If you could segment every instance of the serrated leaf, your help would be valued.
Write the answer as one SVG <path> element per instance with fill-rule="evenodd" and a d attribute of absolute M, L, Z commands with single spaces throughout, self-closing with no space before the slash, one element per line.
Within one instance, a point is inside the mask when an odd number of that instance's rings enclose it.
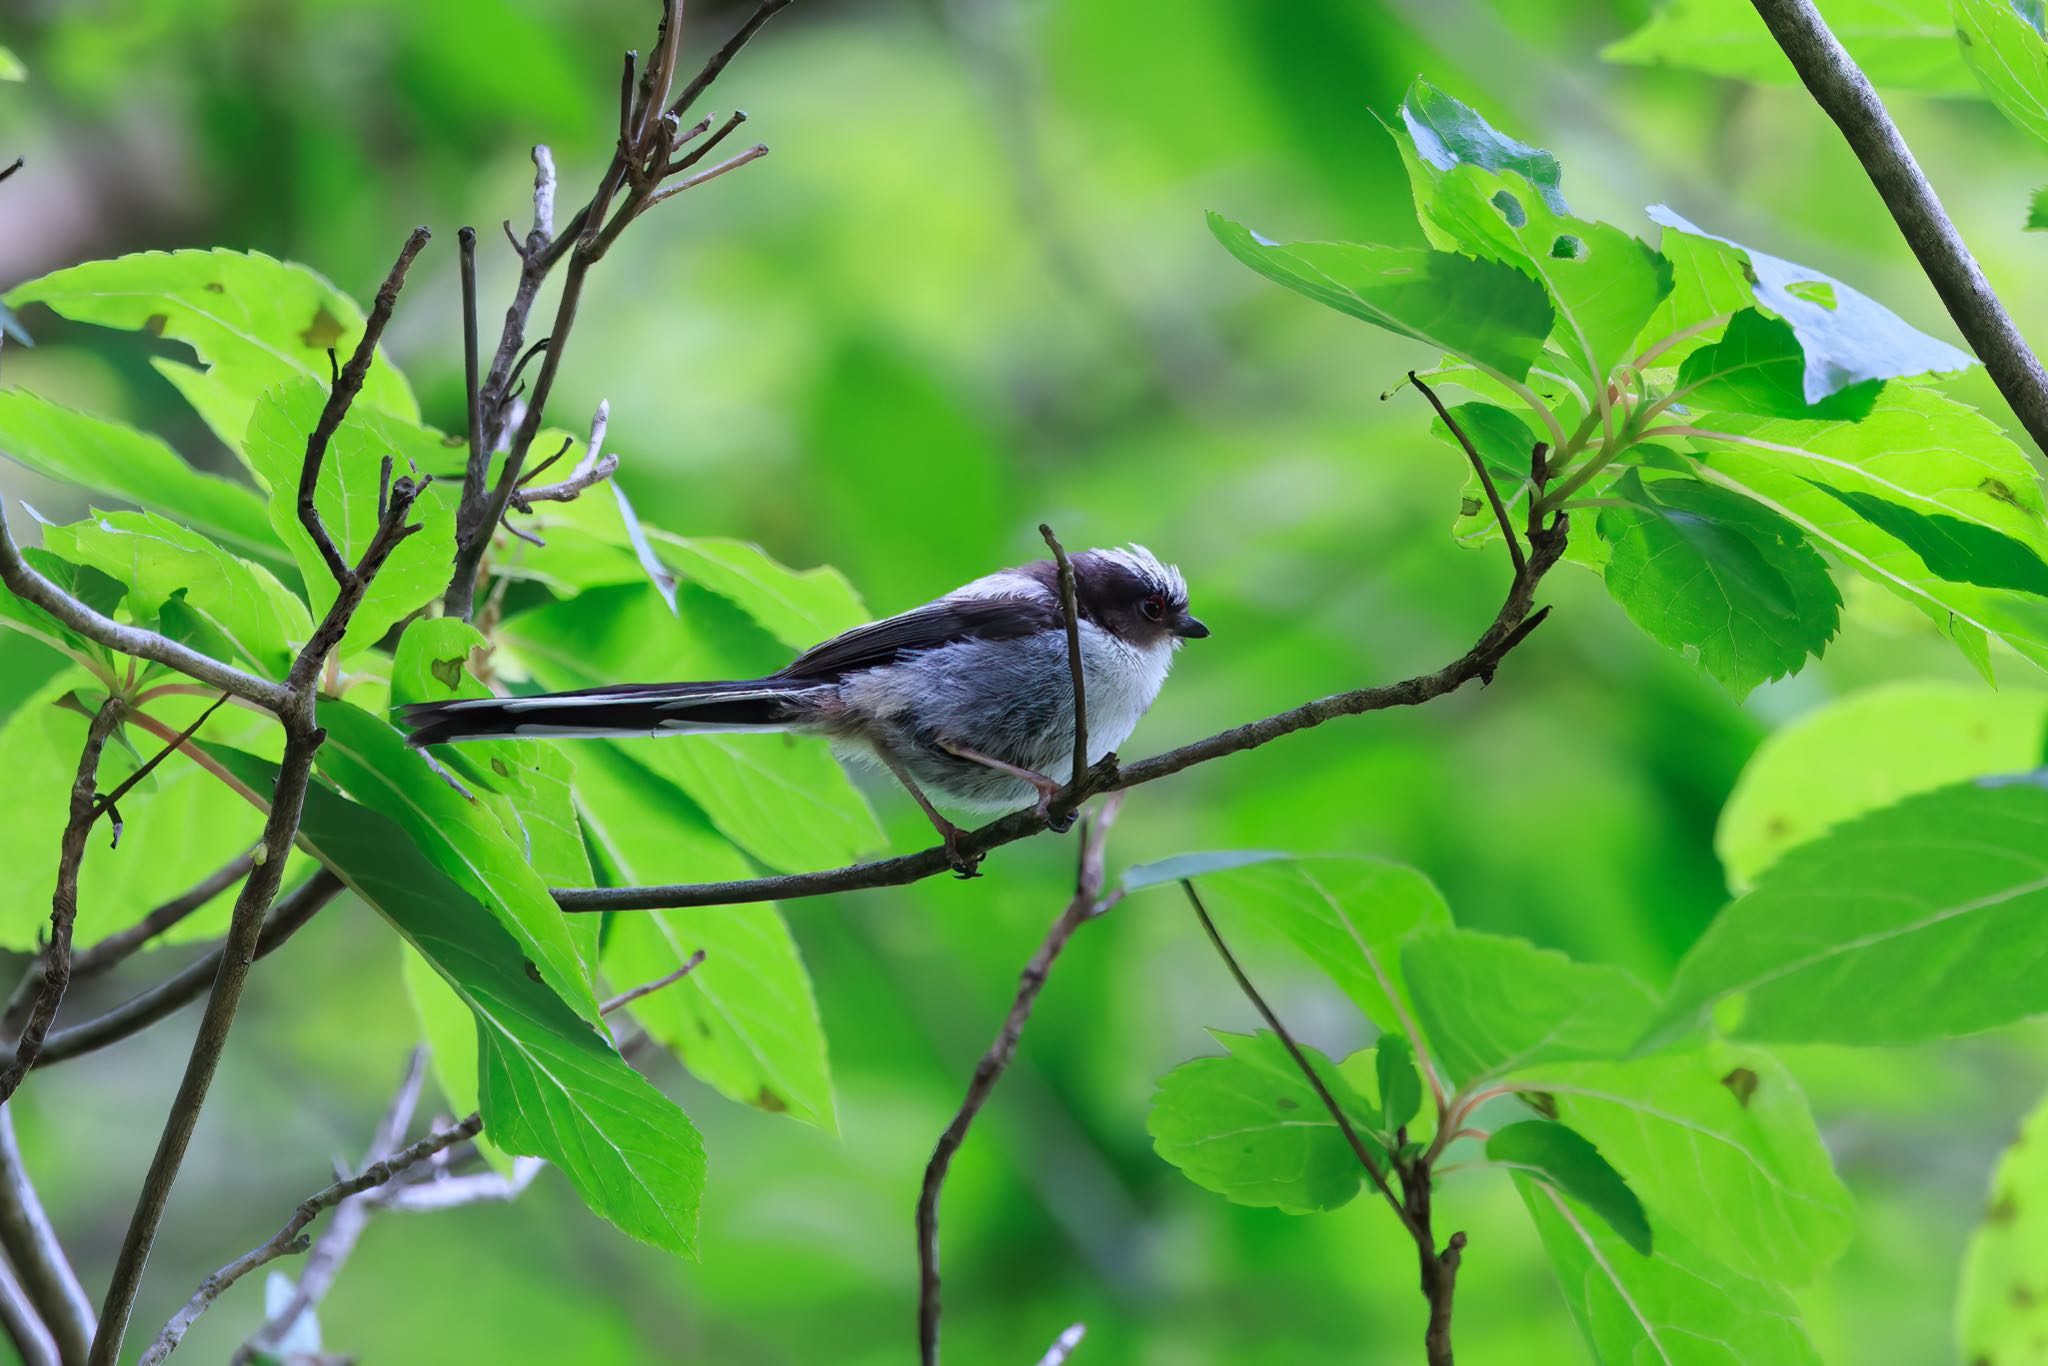
<path fill-rule="evenodd" d="M 1230 1052 L 1227 1057 L 1197 1059 L 1174 1069 L 1161 1078 L 1146 1120 L 1157 1153 L 1197 1184 L 1240 1204 L 1304 1215 L 1340 1207 L 1356 1195 L 1367 1174 L 1332 1116 L 1275 1034 L 1238 1035 L 1211 1031 Z M 1377 1112 L 1347 1083 L 1337 1066 L 1316 1049 L 1301 1049 L 1376 1161 L 1384 1163 L 1386 1154 L 1367 1135 L 1379 1126 Z"/>
<path fill-rule="evenodd" d="M 1559 1064 L 1530 1071 L 1524 1084 L 1540 1088 L 1556 1105 L 1558 1118 L 1595 1143 L 1660 1221 L 1737 1271 L 1779 1283 L 1805 1283 L 1836 1259 L 1854 1237 L 1853 1202 L 1837 1176 L 1802 1094 L 1781 1065 L 1760 1050 L 1717 1046 L 1625 1061 Z"/>
<path fill-rule="evenodd" d="M 352 405 L 328 445 L 314 499 L 326 528 L 346 563 L 356 565 L 376 533 L 384 456 L 394 456 L 394 476 L 424 476 L 461 455 L 442 435 L 374 407 L 364 398 Z M 325 384 L 297 378 L 259 396 L 241 447 L 254 472 L 269 486 L 269 522 L 298 565 L 315 609 L 323 614 L 336 596 L 335 580 L 297 517 L 297 489 L 308 440 L 327 400 Z M 350 622 L 341 648 L 344 653 L 374 644 L 394 625 L 446 589 L 453 552 L 455 484 L 437 482 L 412 506 L 411 521 L 423 528 L 400 542 L 372 581 Z"/>
<path fill-rule="evenodd" d="M 1652 1252 L 1652 1234 L 1642 1205 L 1619 1172 L 1603 1157 L 1595 1145 L 1563 1123 L 1531 1119 L 1502 1126 L 1487 1139 L 1485 1151 L 1489 1164 L 1526 1172 L 1563 1192 L 1597 1215 L 1635 1252 L 1646 1257 Z"/>
<path fill-rule="evenodd" d="M 678 536 L 650 527 L 645 534 L 663 560 L 681 580 L 695 582 L 737 604 L 784 645 L 800 651 L 870 620 L 858 594 L 838 569 L 827 566 L 798 571 L 777 562 L 757 545 L 733 539 Z"/>
<path fill-rule="evenodd" d="M 1770 85 L 1795 85 L 1798 76 L 1748 0 L 1667 0 L 1642 28 L 1602 49 L 1602 60 L 1641 66 L 1676 66 L 1718 76 Z M 1971 90 L 1971 79 L 1958 57 L 1952 36 L 1953 26 L 1945 0 L 1831 0 L 1826 14 L 1829 27 L 1876 85 L 1884 89 L 1956 93 Z"/>
<path fill-rule="evenodd" d="M 870 809 L 819 739 L 771 734 L 661 736 L 625 742 L 633 759 L 683 789 L 710 817 L 720 832 L 761 861 L 784 871 L 850 863 L 882 842 Z M 498 636 L 544 686 L 558 691 L 620 682 L 747 677 L 767 670 L 745 657 L 761 647 L 780 653 L 772 639 L 733 638 L 702 593 L 683 613 L 672 617 L 651 590 L 614 588 L 588 591 L 572 601 L 530 611 L 504 624 Z M 724 609 L 746 633 L 759 631 L 730 607 Z"/>
<path fill-rule="evenodd" d="M 1944 513 L 1927 513 L 1866 493 L 1841 490 L 1816 480 L 1814 485 L 1855 511 L 1859 516 L 1907 544 L 1936 576 L 1949 581 L 2024 592 L 2037 596 L 2048 595 L 2048 564 L 2034 548 L 1996 529 Z"/>
<path fill-rule="evenodd" d="M 1412 1122 L 1421 1109 L 1423 1088 L 1416 1064 L 1415 1051 L 1409 1040 L 1398 1034 L 1383 1034 L 1375 1045 L 1375 1070 L 1385 1131 L 1392 1134 Z"/>
<path fill-rule="evenodd" d="M 1718 916 L 1682 962 L 1660 1019 L 1645 1044 L 1676 1038 L 1694 1028 L 1720 1000 L 1741 994 L 1746 1002 L 1731 1032 L 1755 1040 L 1852 1042 L 1864 1046 L 1910 1043 L 1976 1032 L 2048 1011 L 2048 980 L 2035 966 L 2048 947 L 2048 787 L 2032 777 L 1959 784 L 1916 796 L 1838 827 L 1786 854 Z"/>
<path fill-rule="evenodd" d="M 344 702 L 330 699 L 319 706 L 319 722 L 328 734 L 316 756 L 317 767 L 362 806 L 385 816 L 406 833 L 431 863 L 485 905 L 515 939 L 541 976 L 575 1011 L 594 1024 L 601 1019 L 587 970 L 545 882 L 491 814 L 430 767 L 424 755 L 409 748 L 393 726 Z"/>
<path fill-rule="evenodd" d="M 634 1237 L 694 1257 L 704 1173 L 702 1140 L 686 1115 L 630 1067 L 597 1028 L 527 971 L 528 953 L 469 892 L 428 859 L 398 823 L 315 782 L 307 795 L 300 837 L 318 858 L 399 931 L 469 1006 L 476 1019 L 479 1105 L 488 1139 L 505 1152 L 543 1157 L 565 1174 L 591 1209 Z M 267 794 L 275 779 L 275 765 L 232 750 L 213 753 L 252 793 Z"/>
<path fill-rule="evenodd" d="M 1699 296 L 1727 312 L 1753 301 L 1790 324 L 1806 359 L 1802 388 L 1807 402 L 1817 404 L 1838 391 L 1863 382 L 1962 370 L 1976 363 L 1967 353 L 1915 330 L 1888 309 L 1831 276 L 1706 232 L 1661 204 L 1648 209 L 1649 216 L 1665 228 L 1667 242 L 1675 231 L 1720 246 L 1724 258 L 1717 273 L 1688 288 L 1712 288 Z M 1729 279 L 1739 278 L 1749 285 L 1749 298 L 1729 298 Z M 1710 248 L 1694 246 L 1697 254 L 1712 256 Z"/>
<path fill-rule="evenodd" d="M 1478 401 L 1450 406 L 1450 413 L 1491 470 L 1511 522 L 1519 520 L 1533 489 L 1532 452 L 1538 437 L 1518 414 L 1494 404 Z M 1460 515 L 1454 520 L 1453 534 L 1461 543 L 1476 544 L 1500 538 L 1499 522 L 1486 498 L 1485 490 L 1475 471 L 1467 476 L 1461 495 Z M 1463 448 L 1441 418 L 1432 418 L 1431 434 L 1463 455 Z"/>
<path fill-rule="evenodd" d="M 1454 1082 L 1468 1087 L 1531 1067 L 1560 1061 L 1616 1057 L 1628 1052 L 1655 1014 L 1657 1000 L 1645 986 L 1619 967 L 1574 962 L 1563 955 L 1519 940 L 1464 930 L 1441 929 L 1418 933 L 1403 946 L 1402 959 L 1420 1024 L 1431 1042 L 1434 1058 Z"/>
<path fill-rule="evenodd" d="M 1357 1004 L 1383 1033 L 1405 1033 L 1412 1014 L 1400 960 L 1400 943 L 1420 929 L 1450 925 L 1450 912 L 1440 892 L 1423 874 L 1405 865 L 1364 856 L 1252 854 L 1233 864 L 1216 855 L 1192 856 L 1216 860 L 1206 868 L 1191 872 L 1184 863 L 1163 877 L 1155 871 L 1125 886 L 1137 888 L 1193 876 L 1211 912 L 1247 917 L 1281 932 L 1291 940 Z"/>
<path fill-rule="evenodd" d="M 836 1113 L 825 1038 L 809 977 L 781 913 L 772 902 L 614 916 L 602 959 L 613 988 L 623 990 L 666 976 L 702 949 L 705 959 L 689 976 L 629 1005 L 633 1018 L 699 1078 L 734 1100 L 836 1132 Z M 636 885 L 677 877 L 706 881 L 748 877 L 754 868 L 674 786 L 630 760 L 609 743 L 586 746 L 576 778 L 577 802 L 607 885 Z"/>
<path fill-rule="evenodd" d="M 2036 16 L 2023 13 L 2014 0 L 1953 0 L 1955 34 L 1963 59 L 1989 99 L 2009 121 L 2044 145 L 2048 145 L 2048 47 Z"/>
<path fill-rule="evenodd" d="M 1972 778 L 2022 771 L 2041 761 L 2048 724 L 2048 694 L 2017 689 L 1994 691 L 1972 684 L 1922 681 L 1886 684 L 1837 698 L 1769 733 L 1746 764 L 1720 814 L 1714 842 L 1732 890 L 1741 893 L 1784 854 L 1845 821 L 1892 804 L 1905 797 Z"/>
<path fill-rule="evenodd" d="M 330 375 L 328 349 L 346 358 L 362 336 L 363 315 L 351 300 L 311 269 L 254 252 L 212 251 L 143 252 L 63 269 L 17 287 L 4 297 L 7 304 L 42 303 L 71 320 L 130 330 L 141 330 L 189 345 L 210 368 L 203 378 L 215 397 L 205 415 L 226 444 L 237 451 L 258 397 L 271 388 L 292 378 L 307 377 L 324 384 Z M 409 421 L 418 419 L 418 406 L 402 376 L 381 357 L 366 378 L 360 401 Z"/>
<path fill-rule="evenodd" d="M 1541 286 L 1514 268 L 1445 252 L 1341 243 L 1274 243 L 1215 213 L 1209 214 L 1210 230 L 1231 254 L 1258 273 L 1337 310 L 1473 362 L 1518 382 L 1526 377 L 1552 328 L 1551 308 Z"/>
<path fill-rule="evenodd" d="M 1820 1366 L 1821 1358 L 1807 1334 L 1791 1298 L 1775 1286 L 1730 1270 L 1653 1220 L 1655 1256 L 1640 1257 L 1587 1210 L 1528 1177 L 1518 1176 L 1515 1183 L 1537 1228 L 1571 1312 L 1598 1361 L 1681 1366 L 1728 1366 L 1732 1363 L 1771 1363 L 1775 1366 Z"/>
<path fill-rule="evenodd" d="M 2048 1285 L 2043 1285 L 2042 1268 L 2048 1264 L 2048 1106 L 2036 1107 L 2000 1160 L 1992 1177 L 1984 1217 L 1972 1237 L 1964 1258 L 1957 1304 L 1958 1360 L 1971 1362 L 2023 1363 L 2039 1360 L 2043 1336 L 2048 1330 Z"/>
<path fill-rule="evenodd" d="M 223 539 L 235 552 L 281 563 L 285 559 L 264 513 L 262 499 L 253 489 L 194 469 L 158 438 L 120 423 L 65 408 L 20 389 L 0 390 L 0 452 L 41 475 L 132 503 Z"/>
<path fill-rule="evenodd" d="M 1695 655 L 1701 668 L 1739 698 L 1757 684 L 1798 671 L 1809 654 L 1818 657 L 1838 627 L 1840 598 L 1825 563 L 1794 525 L 1753 501 L 1697 480 L 1665 479 L 1645 483 L 1632 470 L 1615 486 L 1630 503 L 1601 509 L 1597 530 L 1612 549 L 1604 579 L 1610 592 L 1641 628 L 1670 649 Z"/>
<path fill-rule="evenodd" d="M 1857 421 L 1868 415 L 1875 401 L 1880 381 L 1866 381 L 1838 390 L 1817 403 L 1808 400 L 1804 386 L 1806 355 L 1789 322 L 1745 307 L 1735 313 L 1719 340 L 1690 353 L 1680 367 L 1673 395 L 1689 407 L 1775 417 Z"/>
<path fill-rule="evenodd" d="M 1605 385 L 1614 368 L 1635 356 L 1634 342 L 1672 286 L 1671 269 L 1659 254 L 1618 228 L 1557 213 L 1521 176 L 1493 174 L 1476 165 L 1460 165 L 1440 177 L 1429 213 L 1438 226 L 1456 238 L 1463 250 L 1515 267 L 1542 286 L 1554 311 L 1553 341 L 1572 367 L 1585 393 Z"/>
<path fill-rule="evenodd" d="M 1402 123 L 1407 136 L 1403 151 L 1409 167 L 1419 215 L 1427 228 L 1434 187 L 1440 175 L 1462 164 L 1473 164 L 1493 172 L 1512 171 L 1527 181 L 1553 213 L 1569 213 L 1561 191 L 1561 166 L 1552 154 L 1499 132 L 1474 110 L 1419 77 L 1410 86 L 1402 104 Z"/>
<path fill-rule="evenodd" d="M 303 603 L 263 567 L 229 553 L 207 537 L 151 512 L 101 512 L 75 524 L 43 527 L 44 545 L 53 553 L 76 564 L 87 565 L 129 586 L 128 608 L 141 622 L 153 619 L 167 601 L 179 595 L 185 607 L 204 618 L 209 629 L 232 644 L 236 655 L 260 673 L 281 678 L 298 648 L 312 635 L 312 622 Z"/>

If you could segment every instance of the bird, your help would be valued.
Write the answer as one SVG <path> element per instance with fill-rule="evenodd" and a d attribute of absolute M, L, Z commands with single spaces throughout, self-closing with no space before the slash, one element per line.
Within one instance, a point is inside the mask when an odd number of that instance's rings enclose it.
<path fill-rule="evenodd" d="M 825 736 L 843 763 L 887 770 L 905 787 L 938 832 L 955 872 L 971 877 L 977 860 L 960 847 L 966 832 L 942 814 L 932 796 L 974 813 L 1018 809 L 1029 800 L 1045 818 L 1074 761 L 1073 691 L 1066 621 L 1057 562 L 1041 560 L 987 574 L 916 608 L 855 628 L 813 647 L 773 674 L 751 680 L 619 684 L 558 693 L 413 703 L 400 709 L 413 747 L 505 737 L 665 736 L 725 732 L 783 732 Z M 1189 610 L 1188 586 L 1179 570 L 1136 544 L 1121 548 L 1085 550 L 1071 556 L 1085 700 L 1088 764 L 1097 763 L 1126 740 L 1155 700 L 1183 643 L 1211 633 Z"/>

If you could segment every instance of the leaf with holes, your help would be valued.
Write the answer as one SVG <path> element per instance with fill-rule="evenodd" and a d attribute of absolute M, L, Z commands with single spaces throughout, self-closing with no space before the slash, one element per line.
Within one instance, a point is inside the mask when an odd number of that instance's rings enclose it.
<path fill-rule="evenodd" d="M 1657 1219 L 1729 1266 L 1776 1283 L 1803 1283 L 1837 1259 L 1854 1236 L 1853 1202 L 1836 1173 L 1802 1094 L 1784 1068 L 1761 1050 L 1716 1045 L 1624 1061 L 1563 1063 L 1525 1070 L 1517 1084 L 1538 1088 L 1555 1102 L 1557 1117 L 1596 1145 Z"/>
<path fill-rule="evenodd" d="M 1652 1219 L 1655 1256 L 1642 1257 L 1586 1209 L 1528 1177 L 1517 1176 L 1515 1183 L 1537 1228 L 1573 1317 L 1599 1362 L 1654 1362 L 1661 1366 L 1727 1366 L 1731 1363 L 1770 1363 L 1774 1366 L 1821 1366 L 1821 1357 L 1805 1330 L 1793 1299 L 1768 1281 L 1748 1277 L 1721 1264 Z"/>
<path fill-rule="evenodd" d="M 1953 0 L 1955 34 L 1963 57 L 1984 92 L 2007 119 L 2041 143 L 2048 146 L 2048 44 L 2036 19 L 2022 13 L 2015 0 Z"/>
<path fill-rule="evenodd" d="M 1302 1214 L 1336 1209 L 1352 1199 L 1368 1176 L 1329 1110 L 1276 1035 L 1265 1031 L 1249 1036 L 1210 1031 L 1230 1055 L 1193 1060 L 1162 1076 L 1146 1120 L 1159 1157 L 1179 1168 L 1194 1183 L 1240 1204 Z M 1380 1127 L 1378 1111 L 1355 1091 L 1334 1063 L 1314 1048 L 1301 1049 L 1374 1161 L 1385 1164 L 1386 1152 L 1368 1135 Z"/>
<path fill-rule="evenodd" d="M 1620 1056 L 1630 1049 L 1655 1015 L 1657 1002 L 1652 993 L 1625 970 L 1605 965 L 1577 963 L 1554 951 L 1539 949 L 1525 941 L 1460 929 L 1436 929 L 1416 934 L 1402 947 L 1403 970 L 1414 995 L 1419 1022 L 1431 1043 L 1435 1059 L 1454 1083 L 1469 1087 L 1543 1063 Z"/>
<path fill-rule="evenodd" d="M 705 960 L 686 977 L 629 1005 L 633 1017 L 697 1077 L 734 1100 L 836 1132 L 836 1112 L 824 1033 L 810 980 L 781 913 L 773 903 L 651 911 L 611 918 L 602 964 L 613 989 L 624 990 L 669 975 L 701 949 Z M 680 876 L 703 880 L 748 878 L 755 870 L 680 790 L 606 742 L 582 746 L 576 778 L 576 800 L 605 885 L 639 885 Z M 596 915 L 569 917 L 597 922 Z"/>
<path fill-rule="evenodd" d="M 1680 365 L 1673 396 L 1688 407 L 1774 417 L 1859 421 L 1871 412 L 1881 381 L 1869 380 L 1838 390 L 1816 403 L 1807 398 L 1803 384 L 1807 358 L 1790 324 L 1750 307 L 1736 312 L 1719 340 L 1690 353 Z M 1694 422 L 1708 422 L 1711 418 L 1695 417 Z"/>
<path fill-rule="evenodd" d="M 237 451 L 260 395 L 282 382 L 303 377 L 325 385 L 330 375 L 329 350 L 347 358 L 363 334 L 363 315 L 353 302 L 311 269 L 255 252 L 211 251 L 144 252 L 67 268 L 16 287 L 3 300 L 13 307 L 39 302 L 71 320 L 127 330 L 141 330 L 189 345 L 209 367 L 204 373 L 176 363 L 165 366 L 192 378 L 207 394 L 199 409 L 223 442 Z M 410 422 L 418 419 L 418 407 L 407 383 L 394 367 L 380 358 L 367 375 L 360 401 Z"/>
<path fill-rule="evenodd" d="M 1488 1164 L 1528 1173 L 1567 1195 L 1596 1214 L 1635 1252 L 1646 1257 L 1652 1252 L 1652 1235 L 1643 1207 L 1623 1177 L 1586 1138 L 1565 1125 L 1547 1120 L 1530 1120 L 1509 1124 L 1495 1131 L 1485 1143 Z"/>
<path fill-rule="evenodd" d="M 1837 630 L 1840 599 L 1825 563 L 1794 525 L 1753 501 L 1694 479 L 1662 479 L 1646 482 L 1632 469 L 1613 487 L 1628 505 L 1601 509 L 1597 530 L 1612 549 L 1605 577 L 1610 592 L 1642 629 L 1669 648 L 1696 656 L 1699 666 L 1739 698 L 1758 684 L 1799 670 L 1809 655 L 1817 657 Z"/>
<path fill-rule="evenodd" d="M 475 1017 L 479 1103 L 486 1135 L 502 1152 L 543 1157 L 563 1171 L 590 1208 L 625 1232 L 660 1247 L 694 1256 L 705 1167 L 701 1137 L 686 1115 L 629 1066 L 600 1031 L 529 971 L 528 951 L 469 893 L 424 854 L 408 831 L 389 818 L 314 782 L 306 800 L 300 840 L 404 936 L 467 1005 Z M 275 780 L 274 764 L 220 748 L 213 753 L 253 795 L 268 794 Z"/>
<path fill-rule="evenodd" d="M 314 499 L 329 536 L 347 564 L 356 565 L 372 539 L 379 523 L 383 458 L 393 456 L 394 476 L 422 477 L 462 458 L 457 443 L 409 420 L 378 410 L 364 398 L 352 406 L 329 442 Z M 335 580 L 298 517 L 297 489 L 308 442 L 326 402 L 325 385 L 298 378 L 260 396 L 242 446 L 254 472 L 269 486 L 269 516 L 272 527 L 295 558 L 315 609 L 323 614 L 335 598 Z M 365 648 L 379 641 L 391 627 L 434 599 L 446 586 L 453 552 L 455 484 L 437 482 L 414 503 L 410 520 L 422 529 L 400 541 L 370 585 L 348 626 L 342 652 Z"/>
<path fill-rule="evenodd" d="M 1667 0 L 1641 28 L 1601 50 L 1603 60 L 1639 66 L 1676 66 L 1723 77 L 1770 85 L 1795 85 L 1797 74 L 1748 0 Z M 1872 81 L 1881 88 L 1955 94 L 1972 90 L 1972 81 L 1957 52 L 1947 0 L 1829 0 L 1827 24 Z"/>
<path fill-rule="evenodd" d="M 1725 907 L 1681 963 L 1662 1015 L 1645 1044 L 1663 1043 L 1691 1032 L 1723 998 L 1745 998 L 1730 1031 L 1740 1038 L 1784 1042 L 1829 1041 L 1871 1046 L 1912 1043 L 1982 1031 L 2048 1011 L 2048 977 L 2036 968 L 2048 944 L 2048 787 L 2031 778 L 1964 783 L 1923 794 L 1837 827 L 1781 857 L 1746 894 Z"/>
<path fill-rule="evenodd" d="M 1552 211 L 1561 214 L 1569 212 L 1561 192 L 1561 166 L 1547 150 L 1527 145 L 1495 129 L 1473 109 L 1418 77 L 1409 88 L 1401 109 L 1403 137 L 1396 135 L 1415 201 L 1418 217 L 1433 246 L 1456 250 L 1457 238 L 1434 224 L 1431 211 L 1442 174 L 1466 163 L 1496 172 L 1511 171 L 1521 176 Z"/>
<path fill-rule="evenodd" d="M 1460 357 L 1515 381 L 1524 380 L 1551 330 L 1552 311 L 1541 286 L 1514 268 L 1446 252 L 1341 243 L 1275 243 L 1224 217 L 1210 213 L 1209 228 L 1229 252 L 1258 273 L 1337 310 Z"/>
<path fill-rule="evenodd" d="M 1975 363 L 1965 352 L 1917 331 L 1874 300 L 1830 276 L 1705 231 L 1661 204 L 1647 211 L 1665 230 L 1667 244 L 1675 234 L 1692 236 L 1691 253 L 1718 262 L 1702 275 L 1697 267 L 1687 292 L 1701 288 L 1699 307 L 1732 313 L 1754 302 L 1789 323 L 1806 358 L 1801 388 L 1808 403 L 1817 404 L 1839 391 L 1863 382 L 1962 370 Z"/>

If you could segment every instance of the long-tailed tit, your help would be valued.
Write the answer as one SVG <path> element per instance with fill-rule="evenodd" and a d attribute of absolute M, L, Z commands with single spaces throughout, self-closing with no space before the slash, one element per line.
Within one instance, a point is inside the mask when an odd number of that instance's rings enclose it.
<path fill-rule="evenodd" d="M 414 746 L 505 736 L 562 737 L 777 731 L 826 735 L 842 760 L 885 766 L 910 791 L 944 839 L 957 869 L 964 863 L 956 843 L 963 832 L 935 809 L 926 789 L 963 808 L 986 811 L 1015 808 L 1034 797 L 1043 813 L 1072 769 L 1073 711 L 1069 650 L 1055 563 L 1041 561 L 987 575 L 921 607 L 860 627 L 810 649 L 777 673 L 751 681 L 617 685 L 556 694 L 422 703 L 404 709 Z M 1073 554 L 1090 763 L 1124 742 L 1157 695 L 1182 640 L 1206 637 L 1210 630 L 1189 614 L 1186 584 L 1178 570 L 1137 546 Z"/>

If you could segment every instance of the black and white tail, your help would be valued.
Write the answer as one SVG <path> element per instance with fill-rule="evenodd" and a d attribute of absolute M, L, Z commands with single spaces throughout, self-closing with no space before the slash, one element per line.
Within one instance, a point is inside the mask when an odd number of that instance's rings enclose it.
<path fill-rule="evenodd" d="M 818 685 L 771 679 L 737 682 L 622 685 L 527 697 L 487 698 L 411 704 L 403 708 L 402 719 L 411 732 L 407 741 L 414 747 L 497 737 L 580 737 L 783 730 L 807 715 L 804 695 Z"/>

